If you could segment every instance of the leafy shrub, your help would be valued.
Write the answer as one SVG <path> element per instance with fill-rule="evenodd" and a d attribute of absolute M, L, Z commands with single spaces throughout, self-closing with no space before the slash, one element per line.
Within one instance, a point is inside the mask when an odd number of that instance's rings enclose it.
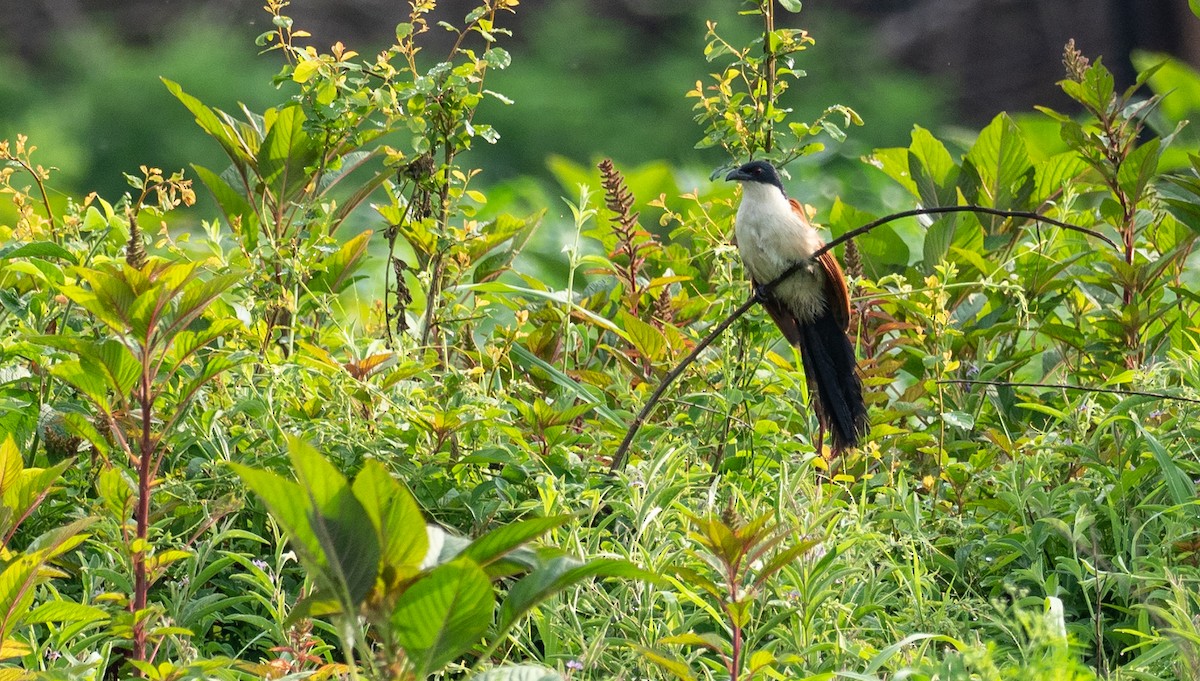
<path fill-rule="evenodd" d="M 54 177 L 24 136 L 0 145 L 0 187 L 16 216 L 0 229 L 0 372 L 4 564 L 3 678 L 409 678 L 471 674 L 476 678 L 647 677 L 1173 679 L 1197 674 L 1197 340 L 1193 245 L 1200 230 L 1200 161 L 1174 153 L 1181 137 L 1155 115 L 1168 95 L 1116 91 L 1105 67 L 1068 46 L 1062 87 L 1081 107 L 1079 116 L 1045 110 L 1040 128 L 1002 114 L 962 148 L 916 126 L 909 147 L 875 150 L 863 171 L 911 204 L 956 211 L 878 227 L 840 249 L 854 292 L 856 338 L 874 427 L 860 450 L 837 460 L 818 443 L 796 358 L 756 312 L 738 320 L 685 372 L 633 442 L 629 467 L 604 475 L 632 416 L 668 371 L 749 294 L 728 235 L 736 201 L 727 186 L 680 192 L 671 169 L 553 164 L 570 193 L 563 257 L 531 261 L 525 251 L 549 204 L 513 217 L 478 186 L 466 150 L 495 134 L 479 116 L 491 72 L 508 66 L 503 20 L 516 1 L 489 0 L 449 27 L 458 43 L 444 56 L 422 50 L 437 3 L 419 0 L 382 54 L 364 59 L 344 45 L 310 49 L 278 1 L 261 43 L 282 57 L 295 97 L 231 116 L 166 83 L 232 165 L 192 167 L 220 213 L 193 236 L 148 227 L 195 198 L 186 177 L 145 165 L 122 199 L 50 200 Z M 707 38 L 717 72 L 691 93 L 704 143 L 738 162 L 753 154 L 793 167 L 859 120 L 843 106 L 801 123 L 780 104 L 808 38 L 776 21 L 800 3 L 751 2 L 743 7 L 757 37 L 741 43 L 712 28 Z M 868 210 L 838 199 L 822 217 L 836 236 L 873 219 Z M 357 279 L 382 267 L 387 294 L 351 315 Z M 372 232 L 347 226 L 363 203 L 372 206 Z M 371 241 L 387 243 L 384 263 L 369 260 Z M 1049 125 L 1060 138 L 1051 149 L 1038 141 Z"/>

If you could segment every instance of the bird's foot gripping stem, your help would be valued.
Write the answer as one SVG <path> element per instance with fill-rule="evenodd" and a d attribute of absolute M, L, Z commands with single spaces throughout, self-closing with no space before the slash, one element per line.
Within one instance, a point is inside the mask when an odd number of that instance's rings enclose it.
<path fill-rule="evenodd" d="M 759 304 L 766 304 L 771 301 L 773 295 L 771 291 L 767 289 L 764 285 L 757 282 L 752 283 L 753 297 L 754 301 Z"/>

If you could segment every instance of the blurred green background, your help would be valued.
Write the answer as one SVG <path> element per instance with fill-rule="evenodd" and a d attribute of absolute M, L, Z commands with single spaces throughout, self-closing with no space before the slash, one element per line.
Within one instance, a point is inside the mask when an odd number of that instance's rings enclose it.
<path fill-rule="evenodd" d="M 955 127 L 976 128 L 1001 110 L 1030 111 L 1033 104 L 1061 105 L 1055 94 L 1062 43 L 1075 36 L 1086 54 L 1101 54 L 1119 76 L 1133 78 L 1128 55 L 1137 46 L 1173 52 L 1195 63 L 1200 39 L 1185 0 L 1074 1 L 876 0 L 811 0 L 800 15 L 780 14 L 786 24 L 806 28 L 817 42 L 799 61 L 809 75 L 789 92 L 798 120 L 811 120 L 831 104 L 846 104 L 861 113 L 866 126 L 851 130 L 849 139 L 792 169 L 807 178 L 835 178 L 813 192 L 870 202 L 876 189 L 861 181 L 860 157 L 874 147 L 906 145 L 913 123 L 953 137 Z M 195 163 L 220 169 L 224 157 L 159 82 L 160 75 L 177 81 L 204 102 L 231 111 L 241 102 L 258 111 L 289 96 L 270 83 L 280 66 L 277 53 L 259 54 L 253 37 L 269 28 L 269 16 L 255 3 L 215 0 L 193 2 L 52 0 L 4 3 L 0 26 L 0 140 L 24 132 L 39 149 L 37 161 L 57 168 L 51 187 L 76 197 L 93 190 L 113 200 L 127 189 L 122 174 L 148 163 L 171 171 Z M 478 116 L 500 130 L 500 142 L 476 149 L 468 162 L 485 170 L 481 182 L 563 194 L 548 161 L 558 156 L 586 166 L 607 155 L 630 169 L 660 159 L 702 181 L 709 170 L 727 161 L 716 152 L 693 149 L 700 136 L 685 92 L 714 68 L 704 60 L 705 20 L 714 18 L 731 38 L 746 38 L 758 29 L 756 18 L 736 15 L 742 4 L 733 0 L 525 0 L 508 22 L 515 36 L 502 42 L 514 54 L 511 68 L 491 75 L 488 86 L 514 100 L 509 106 L 490 99 Z M 296 1 L 287 11 L 322 50 L 338 40 L 366 55 L 382 47 L 408 12 L 405 2 L 374 0 L 338 2 Z M 434 18 L 458 23 L 472 3 L 467 0 L 443 0 Z M 429 55 L 439 53 L 441 36 L 433 32 Z"/>

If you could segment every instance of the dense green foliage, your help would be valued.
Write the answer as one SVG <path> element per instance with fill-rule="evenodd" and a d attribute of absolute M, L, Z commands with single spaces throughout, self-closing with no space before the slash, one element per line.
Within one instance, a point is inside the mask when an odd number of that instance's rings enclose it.
<path fill-rule="evenodd" d="M 54 179 L 25 135 L 0 143 L 0 189 L 14 216 L 0 230 L 0 679 L 188 678 L 453 678 L 1188 679 L 1200 675 L 1200 451 L 1200 298 L 1193 247 L 1200 232 L 1200 160 L 1182 123 L 1200 78 L 1179 64 L 1146 58 L 1142 84 L 1120 93 L 1106 68 L 1067 45 L 1063 86 L 1078 112 L 1040 111 L 1040 123 L 1003 114 L 961 146 L 914 126 L 909 147 L 875 150 L 844 184 L 887 187 L 888 200 L 902 207 L 973 206 L 1046 215 L 1073 229 L 1017 217 L 960 212 L 882 225 L 840 249 L 854 292 L 854 327 L 873 423 L 862 449 L 835 460 L 819 441 L 798 359 L 757 310 L 739 321 L 678 381 L 634 442 L 632 462 L 615 476 L 605 472 L 631 418 L 666 372 L 749 294 L 730 236 L 735 192 L 656 165 L 625 173 L 608 161 L 595 170 L 554 162 L 568 194 L 566 234 L 545 234 L 558 200 L 509 215 L 522 202 L 479 184 L 469 151 L 497 137 L 482 115 L 495 72 L 509 68 L 505 22 L 516 0 L 486 0 L 462 20 L 439 26 L 433 0 L 414 0 L 392 46 L 368 58 L 338 43 L 320 52 L 272 0 L 273 29 L 258 42 L 286 64 L 277 79 L 296 93 L 260 110 L 215 108 L 168 79 L 164 88 L 223 156 L 174 173 L 143 165 L 124 197 L 51 198 Z M 862 121 L 852 108 L 828 105 L 803 121 L 792 109 L 810 36 L 784 21 L 801 3 L 760 1 L 710 27 L 689 95 L 700 145 L 735 163 L 755 155 L 795 170 Z M 837 198 L 815 212 L 834 237 L 872 220 L 875 209 Z M 195 204 L 194 176 L 215 204 L 194 234 L 148 227 Z M 423 47 L 430 31 L 450 31 L 456 40 L 444 55 Z"/>

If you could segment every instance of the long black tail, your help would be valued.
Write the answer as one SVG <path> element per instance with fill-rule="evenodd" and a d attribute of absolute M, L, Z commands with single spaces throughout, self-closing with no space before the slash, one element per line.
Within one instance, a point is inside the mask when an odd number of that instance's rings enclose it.
<path fill-rule="evenodd" d="M 857 372 L 857 363 L 853 347 L 847 335 L 828 309 L 816 318 L 799 324 L 799 346 L 804 367 L 811 387 L 815 387 L 814 406 L 820 421 L 831 432 L 834 452 L 856 447 L 860 438 L 868 429 L 868 417 L 862 394 L 862 384 Z"/>

